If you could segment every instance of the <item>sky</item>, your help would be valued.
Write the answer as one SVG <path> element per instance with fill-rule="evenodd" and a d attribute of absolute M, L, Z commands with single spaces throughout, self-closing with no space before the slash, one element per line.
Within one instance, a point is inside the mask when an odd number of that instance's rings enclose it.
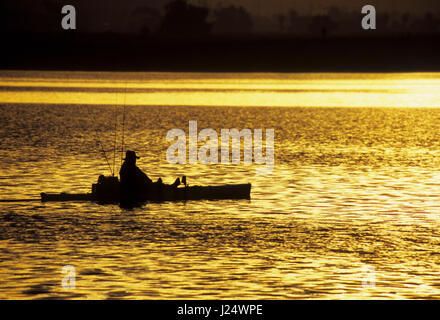
<path fill-rule="evenodd" d="M 440 11 L 440 0 L 189 0 L 190 2 L 202 4 L 212 7 L 215 7 L 221 4 L 230 4 L 243 5 L 254 13 L 259 13 L 262 15 L 285 11 L 294 8 L 299 12 L 314 13 L 326 11 L 326 9 L 332 6 L 336 6 L 353 10 L 359 10 L 363 6 L 369 4 L 375 5 L 377 9 L 420 12 L 431 11 Z M 96 11 L 112 11 L 116 13 L 120 10 L 127 7 L 146 6 L 161 6 L 170 0 L 71 0 L 13 0 L 14 5 L 25 6 L 29 8 L 41 6 L 44 3 L 53 2 L 60 5 L 71 4 L 79 4 L 81 7 Z"/>

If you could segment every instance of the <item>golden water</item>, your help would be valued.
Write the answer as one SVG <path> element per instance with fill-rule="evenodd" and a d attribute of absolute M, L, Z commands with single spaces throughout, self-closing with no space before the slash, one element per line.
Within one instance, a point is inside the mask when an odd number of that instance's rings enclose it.
<path fill-rule="evenodd" d="M 440 298 L 440 284 L 438 268 L 440 261 L 440 117 L 439 100 L 440 74 L 213 74 L 20 72 L 2 71 L 0 78 L 0 199 L 35 198 L 43 191 L 87 192 L 99 174 L 110 174 L 98 144 L 101 139 L 113 170 L 114 126 L 118 119 L 118 140 L 120 140 L 123 105 L 127 104 L 125 134 L 126 148 L 135 149 L 142 157 L 138 164 L 153 180 L 162 177 L 169 183 L 177 176 L 186 175 L 190 184 L 252 183 L 251 200 L 149 204 L 131 211 L 88 203 L 52 203 L 28 202 L 0 203 L 0 299 L 64 298 L 191 299 L 253 298 L 257 299 L 286 298 Z M 199 128 L 275 129 L 275 167 L 272 176 L 255 175 L 256 165 L 171 165 L 166 162 L 167 132 L 174 127 L 188 131 L 189 120 L 197 120 Z M 64 290 L 61 285 L 64 265 L 73 265 L 77 272 L 76 289 Z M 365 286 L 372 278 L 370 270 L 374 270 L 375 286 Z M 119 152 L 114 162 L 117 169 L 121 156 Z"/>

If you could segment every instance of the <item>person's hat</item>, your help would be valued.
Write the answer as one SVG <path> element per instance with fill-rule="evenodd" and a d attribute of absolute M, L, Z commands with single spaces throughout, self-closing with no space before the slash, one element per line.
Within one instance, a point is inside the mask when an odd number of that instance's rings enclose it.
<path fill-rule="evenodd" d="M 139 159 L 140 157 L 136 155 L 135 151 L 126 151 L 126 155 L 124 160 L 129 159 Z"/>

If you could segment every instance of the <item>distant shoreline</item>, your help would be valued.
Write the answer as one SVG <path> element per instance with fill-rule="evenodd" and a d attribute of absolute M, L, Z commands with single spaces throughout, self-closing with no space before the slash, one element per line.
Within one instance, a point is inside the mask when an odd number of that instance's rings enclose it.
<path fill-rule="evenodd" d="M 144 36 L 130 36 L 118 34 L 96 34 L 65 33 L 61 34 L 3 34 L 6 44 L 6 57 L 0 63 L 0 69 L 9 70 L 55 70 L 78 71 L 134 71 L 167 72 L 409 72 L 440 71 L 440 36 L 356 37 L 302 38 L 288 36 L 209 37 L 203 38 L 163 38 Z"/>

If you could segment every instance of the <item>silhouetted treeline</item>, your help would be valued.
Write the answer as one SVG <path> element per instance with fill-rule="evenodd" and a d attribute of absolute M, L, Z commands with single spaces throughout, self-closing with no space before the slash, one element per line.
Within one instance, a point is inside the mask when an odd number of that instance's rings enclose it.
<path fill-rule="evenodd" d="M 332 35 L 336 36 L 347 35 L 375 35 L 412 35 L 420 34 L 427 35 L 440 33 L 440 12 L 436 14 L 429 12 L 423 15 L 414 15 L 410 13 L 397 14 L 393 14 L 377 11 L 376 19 L 377 25 L 377 29 L 373 31 L 366 31 L 361 28 L 361 22 L 364 15 L 359 12 L 350 12 L 342 10 L 336 7 L 330 7 L 326 15 L 314 16 L 306 16 L 298 14 L 295 10 L 291 10 L 287 13 L 274 16 L 278 23 L 278 31 L 285 34 L 317 36 L 324 35 Z"/>
<path fill-rule="evenodd" d="M 149 25 L 141 30 L 148 29 L 150 35 L 181 37 L 179 36 L 194 37 L 211 35 L 230 35 L 235 34 L 246 35 L 252 33 L 253 22 L 251 16 L 246 9 L 240 6 L 221 6 L 212 11 L 206 7 L 192 4 L 185 0 L 173 0 L 166 5 L 160 22 L 153 26 L 148 22 L 144 22 Z"/>
<path fill-rule="evenodd" d="M 165 6 L 165 13 L 163 17 L 158 30 L 159 34 L 173 35 L 178 36 L 183 36 L 206 35 L 210 33 L 211 26 L 207 21 L 209 11 L 206 7 L 196 6 L 188 3 L 184 0 L 176 0 L 169 3 Z"/>
<path fill-rule="evenodd" d="M 317 15 L 307 15 L 299 13 L 293 7 L 273 16 L 262 14 L 254 17 L 246 8 L 236 5 L 225 5 L 220 2 L 216 8 L 209 8 L 189 0 L 172 0 L 163 6 L 164 0 L 152 0 L 146 1 L 132 0 L 130 5 L 123 6 L 119 5 L 125 11 L 117 12 L 109 7 L 101 10 L 91 1 L 85 9 L 84 3 L 72 0 L 68 3 L 77 6 L 78 30 L 83 33 L 90 33 L 103 32 L 177 36 L 236 35 L 262 34 L 285 35 L 293 35 L 301 37 L 320 37 L 350 35 L 381 35 L 401 35 L 422 34 L 426 35 L 440 33 L 440 12 L 428 12 L 424 14 L 402 13 L 390 13 L 377 10 L 377 31 L 366 31 L 361 28 L 361 21 L 363 16 L 360 11 L 347 11 L 334 6 L 329 8 L 325 14 Z M 0 1 L 0 11 L 2 32 L 37 32 L 52 33 L 63 32 L 60 25 L 61 15 L 60 9 L 65 3 L 60 0 L 50 0 L 38 1 L 38 5 L 32 5 L 32 0 L 21 0 L 19 1 Z M 95 11 L 90 10 L 96 6 Z"/>

